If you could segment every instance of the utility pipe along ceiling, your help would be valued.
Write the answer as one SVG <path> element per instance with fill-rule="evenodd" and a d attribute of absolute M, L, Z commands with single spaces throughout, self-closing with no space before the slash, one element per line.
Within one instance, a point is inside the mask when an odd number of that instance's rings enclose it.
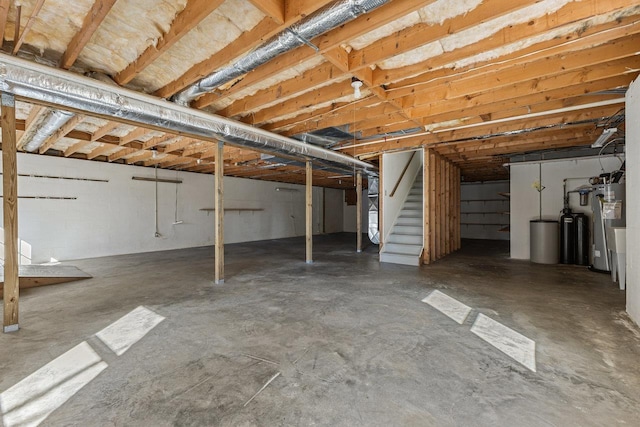
<path fill-rule="evenodd" d="M 97 106 L 95 101 L 108 99 L 99 95 L 88 83 L 75 85 L 73 89 L 75 100 L 60 93 L 55 96 L 45 96 L 43 92 L 70 89 L 62 74 L 56 76 L 43 70 L 33 69 L 49 79 L 39 85 L 27 83 L 39 81 L 34 73 L 20 72 L 19 68 L 28 66 L 19 62 L 10 63 L 5 57 L 2 63 L 5 68 L 2 81 L 7 87 L 20 89 L 6 91 L 25 98 L 70 108 L 91 114 L 111 115 L 143 126 L 147 125 L 192 136 L 210 139 L 215 137 L 228 143 L 271 153 L 288 155 L 300 159 L 313 159 L 336 170 L 359 170 L 371 175 L 376 173 L 376 166 L 318 147 L 301 143 L 291 139 L 212 116 L 208 120 L 180 117 L 185 111 L 177 112 L 168 108 L 156 108 L 156 115 L 144 110 L 152 104 L 150 99 L 146 108 L 144 102 L 135 102 L 125 93 L 111 95 L 130 99 L 118 109 L 116 102 L 111 102 L 111 107 Z M 333 3 L 312 14 L 296 24 L 282 31 L 231 65 L 210 74 L 176 95 L 172 100 L 178 105 L 188 107 L 191 101 L 206 93 L 212 92 L 220 86 L 249 72 L 277 57 L 304 44 L 311 45 L 311 40 L 384 4 L 388 0 L 345 0 Z M 42 120 L 41 124 L 26 136 L 25 151 L 34 152 L 50 137 L 72 118 L 74 114 L 60 110 L 53 110 Z M 166 116 L 178 116 L 171 121 Z"/>
<path fill-rule="evenodd" d="M 203 94 L 215 91 L 219 87 L 251 71 L 281 55 L 305 44 L 317 50 L 318 48 L 311 44 L 311 40 L 321 35 L 385 4 L 389 0 L 343 0 L 331 4 L 305 18 L 297 24 L 287 28 L 264 43 L 231 65 L 215 72 L 197 82 L 173 97 L 175 102 L 185 106 Z"/>
<path fill-rule="evenodd" d="M 3 54 L 0 58 L 0 90 L 12 94 L 21 99 L 30 100 L 40 104 L 60 107 L 103 117 L 114 117 L 121 121 L 178 133 L 182 135 L 213 141 L 221 140 L 237 146 L 241 146 L 286 156 L 312 160 L 338 170 L 352 171 L 354 168 L 367 174 L 376 174 L 376 167 L 370 164 L 345 155 L 278 135 L 238 122 L 171 103 L 154 97 L 111 85 L 92 79 L 26 61 Z M 71 114 L 64 112 L 49 114 L 57 121 L 47 120 L 49 130 L 57 124 L 68 121 Z"/>
<path fill-rule="evenodd" d="M 509 174 L 501 165 L 519 153 L 587 147 L 594 143 L 624 102 L 623 93 L 640 72 L 640 4 L 626 0 L 462 0 L 386 1 L 366 0 L 310 1 L 272 2 L 256 0 L 163 0 L 161 9 L 157 0 L 22 0 L 0 9 L 1 51 L 35 63 L 50 65 L 42 78 L 32 74 L 28 83 L 13 75 L 25 96 L 15 104 L 19 135 L 18 150 L 205 173 L 213 173 L 216 140 L 224 140 L 225 174 L 294 183 L 304 183 L 303 161 L 314 158 L 314 185 L 343 188 L 355 186 L 354 172 L 375 173 L 375 167 L 353 159 L 377 159 L 382 153 L 426 147 L 460 167 L 465 181 L 503 179 Z M 105 85 L 99 87 L 77 76 L 90 75 Z M 101 109 L 100 88 L 110 106 Z M 70 70 L 71 75 L 48 73 L 54 69 Z M 157 98 L 137 98 L 134 94 L 154 94 Z M 73 82 L 75 95 L 63 96 Z M 22 63 L 4 63 L 27 70 Z M 118 97 L 126 100 L 120 113 Z M 274 157 L 260 157 L 260 150 Z M 47 93 L 35 98 L 33 91 Z M 42 81 L 53 77 L 56 83 Z"/>

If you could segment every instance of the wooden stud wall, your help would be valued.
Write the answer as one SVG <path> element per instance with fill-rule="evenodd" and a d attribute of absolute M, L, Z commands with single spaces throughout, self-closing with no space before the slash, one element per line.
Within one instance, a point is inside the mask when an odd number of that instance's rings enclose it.
<path fill-rule="evenodd" d="M 437 153 L 432 149 L 425 149 L 424 156 L 424 240 L 423 263 L 428 264 L 460 249 L 460 168 L 455 164 Z"/>

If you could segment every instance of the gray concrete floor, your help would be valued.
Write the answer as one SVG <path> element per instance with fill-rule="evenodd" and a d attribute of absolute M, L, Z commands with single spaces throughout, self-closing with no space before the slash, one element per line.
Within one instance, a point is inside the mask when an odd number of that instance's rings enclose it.
<path fill-rule="evenodd" d="M 226 284 L 213 286 L 213 247 L 82 260 L 73 263 L 95 277 L 89 280 L 23 291 L 21 302 L 21 331 L 0 336 L 0 392 L 5 390 L 85 339 L 110 366 L 45 420 L 44 425 L 129 425 L 152 426 L 177 425 L 298 425 L 385 426 L 394 425 L 439 426 L 494 425 L 543 426 L 640 424 L 640 333 L 624 313 L 624 295 L 605 276 L 572 266 L 542 266 L 508 259 L 508 246 L 499 242 L 465 242 L 464 249 L 430 266 L 418 268 L 378 263 L 374 246 L 356 255 L 353 234 L 315 237 L 315 264 L 305 265 L 303 238 L 227 246 Z M 469 332 L 477 313 L 482 313 L 537 341 L 537 372 L 532 372 Z M 93 335 L 141 304 L 167 318 L 120 357 L 114 354 Z M 420 301 L 436 288 L 474 308 L 462 326 Z M 245 408 L 244 403 L 278 371 L 282 373 Z M 273 360 L 277 365 L 255 359 Z"/>

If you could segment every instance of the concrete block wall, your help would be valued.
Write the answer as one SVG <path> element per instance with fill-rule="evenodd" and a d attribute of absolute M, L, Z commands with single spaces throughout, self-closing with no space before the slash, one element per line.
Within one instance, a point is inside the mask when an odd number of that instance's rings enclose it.
<path fill-rule="evenodd" d="M 159 238 L 155 238 L 155 182 L 133 181 L 132 176 L 154 177 L 154 169 L 148 168 L 21 153 L 18 157 L 18 174 L 41 175 L 109 180 L 102 182 L 21 176 L 18 181 L 18 196 L 59 197 L 70 197 L 76 200 L 44 199 L 19 199 L 19 237 L 31 246 L 31 263 L 48 262 L 52 259 L 65 260 L 212 245 L 214 241 L 214 213 L 202 209 L 214 207 L 214 176 L 158 169 L 158 178 L 181 179 L 183 184 L 160 183 L 158 187 Z M 225 207 L 263 209 L 255 211 L 227 211 L 225 215 L 225 242 L 230 243 L 301 236 L 305 234 L 305 186 L 225 177 Z M 323 200 L 330 199 L 333 205 L 342 206 L 343 192 L 339 190 L 330 191 L 323 195 L 323 188 L 314 188 L 314 233 L 323 233 L 324 217 Z M 331 231 L 341 231 L 342 218 L 331 220 Z M 177 218 L 183 224 L 173 225 L 176 218 L 176 186 L 177 188 Z M 295 190 L 286 192 L 275 191 L 280 186 Z"/>

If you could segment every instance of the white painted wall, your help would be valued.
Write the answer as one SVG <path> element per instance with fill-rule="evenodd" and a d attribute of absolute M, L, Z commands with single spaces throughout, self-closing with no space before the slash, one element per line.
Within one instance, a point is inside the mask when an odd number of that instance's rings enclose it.
<path fill-rule="evenodd" d="M 383 154 L 382 170 L 383 190 L 382 200 L 383 216 L 383 224 L 382 229 L 384 234 L 383 243 L 389 234 L 394 223 L 423 164 L 422 155 L 423 150 L 418 150 L 412 160 L 393 197 L 390 196 L 404 168 L 414 152 L 412 151 L 397 153 L 391 153 Z"/>
<path fill-rule="evenodd" d="M 501 224 L 508 225 L 510 221 L 509 215 L 500 212 L 509 212 L 510 206 L 510 200 L 498 193 L 508 193 L 510 189 L 509 181 L 498 181 L 496 182 L 472 183 L 462 183 L 461 188 L 461 237 L 467 239 L 476 239 L 509 240 L 510 233 L 506 232 L 500 232 L 499 229 L 505 227 L 492 224 Z M 465 225 L 466 224 L 473 223 L 490 224 L 488 225 Z"/>
<path fill-rule="evenodd" d="M 356 205 L 347 205 L 344 201 L 344 191 L 343 194 L 343 231 L 357 233 L 357 224 Z M 363 189 L 362 196 L 362 208 L 361 215 L 362 233 L 366 234 L 368 230 L 368 191 Z"/>
<path fill-rule="evenodd" d="M 199 209 L 214 207 L 214 177 L 209 175 L 162 170 L 158 170 L 159 178 L 182 179 L 183 183 L 178 185 L 178 218 L 184 224 L 174 225 L 176 184 L 159 183 L 159 228 L 162 238 L 154 238 L 154 182 L 132 181 L 132 176 L 154 177 L 154 169 L 133 166 L 33 155 L 20 153 L 18 157 L 18 173 L 86 178 L 108 179 L 108 183 L 85 181 L 22 177 L 18 181 L 18 196 L 54 196 L 77 197 L 77 200 L 45 200 L 19 199 L 19 236 L 33 247 L 31 258 L 34 263 L 48 262 L 52 258 L 64 260 L 211 245 L 214 241 L 214 214 Z M 225 242 L 230 243 L 305 235 L 305 195 L 304 186 L 225 177 L 225 208 L 256 208 L 264 210 L 253 212 L 226 211 L 225 219 Z M 322 188 L 314 188 L 314 233 L 322 232 L 323 219 Z M 342 204 L 342 191 L 331 193 L 335 203 Z M 294 188 L 297 192 L 276 192 L 277 187 Z"/>
<path fill-rule="evenodd" d="M 344 228 L 344 213 L 343 209 L 344 199 L 344 190 L 324 188 L 324 233 L 331 233 L 342 232 Z"/>
<path fill-rule="evenodd" d="M 598 158 L 584 158 L 558 161 L 529 162 L 520 164 L 512 164 L 510 168 L 510 184 L 511 204 L 510 211 L 511 257 L 517 259 L 530 259 L 530 247 L 529 224 L 530 220 L 539 219 L 539 193 L 532 185 L 539 180 L 539 165 L 542 164 L 542 184 L 545 188 L 542 192 L 542 219 L 559 220 L 563 206 L 563 179 L 568 178 L 590 177 L 599 175 L 602 171 Z M 621 163 L 617 157 L 602 157 L 601 161 L 605 172 L 610 172 L 619 169 Z M 570 198 L 572 209 L 576 212 L 582 212 L 591 216 L 590 206 L 579 207 L 578 195 L 572 194 Z M 587 179 L 570 180 L 566 189 L 571 190 L 588 183 Z"/>
<path fill-rule="evenodd" d="M 626 94 L 626 139 L 627 171 L 626 175 L 627 183 L 627 189 L 626 193 L 627 199 L 626 209 L 627 227 L 627 251 L 626 255 L 627 269 L 627 311 L 633 320 L 640 325 L 640 213 L 640 169 L 640 140 L 640 81 L 637 80 L 631 84 Z"/>

